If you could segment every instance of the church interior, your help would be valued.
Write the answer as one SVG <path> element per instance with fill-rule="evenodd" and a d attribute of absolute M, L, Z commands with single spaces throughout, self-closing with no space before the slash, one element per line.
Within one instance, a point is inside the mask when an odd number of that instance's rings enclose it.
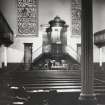
<path fill-rule="evenodd" d="M 105 21 L 104 23 L 105 15 L 105 0 L 42 0 L 0 0 L 0 105 L 105 105 Z"/>

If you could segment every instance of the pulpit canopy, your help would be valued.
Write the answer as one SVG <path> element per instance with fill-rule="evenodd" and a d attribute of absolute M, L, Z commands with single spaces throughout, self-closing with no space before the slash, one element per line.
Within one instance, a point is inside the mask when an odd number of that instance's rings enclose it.
<path fill-rule="evenodd" d="M 58 16 L 56 16 L 53 20 L 49 21 L 50 27 L 56 26 L 60 27 L 58 26 L 63 27 L 65 25 L 65 21 L 63 20 Z"/>

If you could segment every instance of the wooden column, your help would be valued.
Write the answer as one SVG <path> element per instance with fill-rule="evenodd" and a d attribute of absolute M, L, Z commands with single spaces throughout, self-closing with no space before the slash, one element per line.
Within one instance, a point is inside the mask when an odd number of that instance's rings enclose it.
<path fill-rule="evenodd" d="M 27 71 L 31 69 L 32 59 L 32 43 L 24 43 L 24 69 Z"/>
<path fill-rule="evenodd" d="M 82 105 L 95 105 L 96 103 L 93 86 L 94 78 L 93 62 L 93 29 L 92 14 L 92 0 L 83 0 L 81 1 L 82 5 L 82 19 L 80 20 L 82 20 L 81 24 L 82 22 L 81 32 L 82 36 L 81 34 L 81 42 L 82 46 L 81 50 L 82 54 L 81 59 L 81 76 L 82 86 L 81 93 L 79 98 Z"/>
<path fill-rule="evenodd" d="M 2 66 L 3 70 L 5 68 L 6 70 L 7 66 L 7 47 L 3 44 L 1 45 L 2 55 L 1 53 L 2 59 L 1 57 Z"/>

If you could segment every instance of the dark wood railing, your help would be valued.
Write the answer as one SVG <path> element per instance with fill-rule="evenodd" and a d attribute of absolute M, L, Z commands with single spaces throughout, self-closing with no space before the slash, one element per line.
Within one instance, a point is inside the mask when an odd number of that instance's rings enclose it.
<path fill-rule="evenodd" d="M 13 32 L 6 20 L 1 12 L 0 13 L 0 44 L 6 44 L 8 46 L 13 43 Z"/>
<path fill-rule="evenodd" d="M 100 31 L 99 31 L 95 33 L 94 34 L 94 42 L 98 47 L 105 46 L 105 29 Z"/>

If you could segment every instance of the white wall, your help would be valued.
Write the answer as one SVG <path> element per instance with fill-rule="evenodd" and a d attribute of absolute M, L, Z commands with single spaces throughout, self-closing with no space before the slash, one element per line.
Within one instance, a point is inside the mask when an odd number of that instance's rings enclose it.
<path fill-rule="evenodd" d="M 73 37 L 71 34 L 71 0 L 39 0 L 39 33 L 38 37 L 30 37 L 26 38 L 22 37 L 20 38 L 15 37 L 14 44 L 11 45 L 8 49 L 8 62 L 23 62 L 24 54 L 24 43 L 33 43 L 33 46 L 34 50 L 41 46 L 42 44 L 42 33 L 40 27 L 40 25 L 44 24 L 48 24 L 48 21 L 52 20 L 56 16 L 60 16 L 61 18 L 62 19 L 66 21 L 67 25 L 69 25 L 67 35 L 67 39 L 68 45 L 72 46 L 74 49 L 75 51 L 77 47 L 76 45 L 78 42 L 79 44 L 81 40 L 80 37 Z M 16 20 L 17 18 L 16 14 L 17 10 L 16 0 L 0 0 L 0 8 L 9 24 L 13 31 L 15 36 L 17 35 L 17 24 Z M 96 32 L 105 28 L 105 21 L 104 23 L 105 15 L 105 0 L 93 0 L 93 31 Z M 95 45 L 94 50 L 94 61 L 98 62 L 99 60 L 99 50 Z M 103 52 L 105 52 L 105 48 L 103 48 Z M 105 59 L 102 60 L 105 61 Z M 105 56 L 105 53 L 104 54 Z"/>
<path fill-rule="evenodd" d="M 95 32 L 99 31 L 103 29 L 105 29 L 105 0 L 93 0 L 93 32 Z"/>
<path fill-rule="evenodd" d="M 8 62 L 14 63 L 15 62 L 23 62 L 24 56 L 24 43 L 33 43 L 33 49 L 35 50 L 42 45 L 42 36 L 41 32 L 40 25 L 44 24 L 48 24 L 48 21 L 52 20 L 56 15 L 59 16 L 66 21 L 69 26 L 69 30 L 70 30 L 70 26 L 71 22 L 70 24 L 71 15 L 70 10 L 71 12 L 70 8 L 71 10 L 70 0 L 64 0 L 66 1 L 62 0 L 39 0 L 39 33 L 38 37 L 30 37 L 26 38 L 22 37 L 21 38 L 17 37 L 15 37 L 14 44 L 11 45 L 8 49 Z M 4 15 L 6 19 L 13 31 L 15 36 L 17 35 L 17 21 L 16 23 L 17 15 L 17 9 L 16 0 L 0 0 L 0 8 Z M 70 34 L 67 36 L 70 37 Z"/>
<path fill-rule="evenodd" d="M 105 19 L 105 0 L 93 0 L 93 32 L 97 32 L 101 30 L 105 29 L 105 21 L 104 23 Z M 95 62 L 99 62 L 99 47 L 98 49 L 95 45 L 94 48 L 94 60 Z M 103 47 L 102 50 L 102 61 L 105 62 L 105 52 L 104 54 L 105 50 L 105 47 Z"/>

